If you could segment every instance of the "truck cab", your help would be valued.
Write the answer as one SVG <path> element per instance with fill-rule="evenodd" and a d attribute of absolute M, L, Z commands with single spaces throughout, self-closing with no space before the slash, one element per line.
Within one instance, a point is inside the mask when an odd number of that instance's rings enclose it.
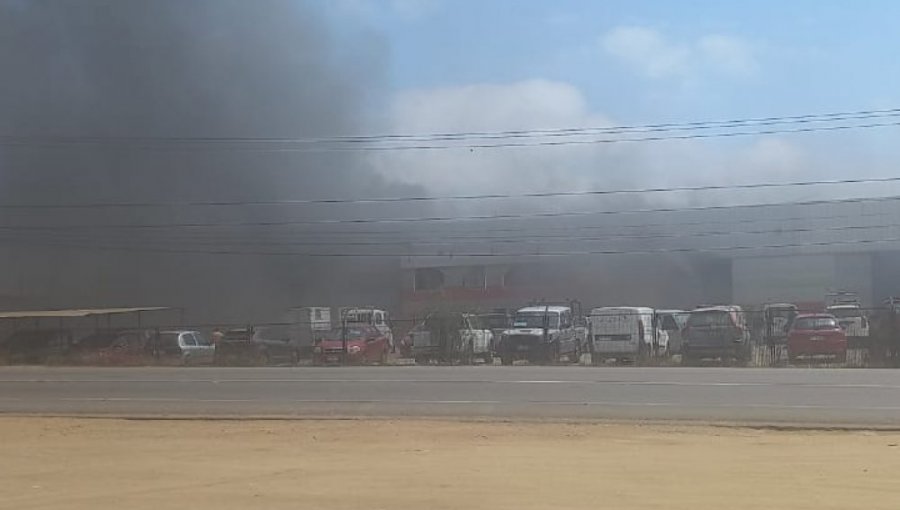
<path fill-rule="evenodd" d="M 498 350 L 503 364 L 508 365 L 517 360 L 526 360 L 532 363 L 557 363 L 562 355 L 566 355 L 571 362 L 577 361 L 582 352 L 586 331 L 578 314 L 573 311 L 573 306 L 564 306 L 538 305 L 519 309 L 514 316 L 511 328 L 504 331 L 499 341 Z"/>

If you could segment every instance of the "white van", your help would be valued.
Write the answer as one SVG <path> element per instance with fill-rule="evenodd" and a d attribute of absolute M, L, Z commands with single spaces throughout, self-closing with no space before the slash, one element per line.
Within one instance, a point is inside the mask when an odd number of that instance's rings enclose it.
<path fill-rule="evenodd" d="M 610 358 L 638 360 L 665 353 L 668 346 L 668 332 L 658 327 L 654 319 L 655 309 L 644 307 L 604 307 L 593 309 L 588 317 L 590 345 L 592 362 L 596 364 Z"/>

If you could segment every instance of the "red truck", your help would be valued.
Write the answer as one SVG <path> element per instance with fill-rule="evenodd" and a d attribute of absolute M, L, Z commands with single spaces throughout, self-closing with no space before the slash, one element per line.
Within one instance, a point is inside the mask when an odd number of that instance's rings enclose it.
<path fill-rule="evenodd" d="M 846 361 L 847 347 L 847 336 L 835 316 L 828 314 L 801 314 L 796 316 L 789 330 L 787 344 L 789 357 L 792 363 L 801 362 L 828 362 L 841 363 Z"/>

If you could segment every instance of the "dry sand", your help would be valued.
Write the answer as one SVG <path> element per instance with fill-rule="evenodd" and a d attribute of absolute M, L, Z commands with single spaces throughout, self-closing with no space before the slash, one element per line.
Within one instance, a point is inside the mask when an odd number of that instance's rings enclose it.
<path fill-rule="evenodd" d="M 0 507 L 11 509 L 240 509 L 493 509 L 752 509 L 900 509 L 900 432 L 862 432 L 784 431 L 694 426 L 403 421 L 136 421 L 103 419 L 26 418 L 0 417 Z"/>

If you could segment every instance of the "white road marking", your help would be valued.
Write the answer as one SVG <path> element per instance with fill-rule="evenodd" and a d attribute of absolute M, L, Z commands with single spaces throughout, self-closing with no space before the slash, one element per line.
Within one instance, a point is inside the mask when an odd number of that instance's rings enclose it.
<path fill-rule="evenodd" d="M 633 402 L 611 401 L 522 401 L 474 400 L 366 399 L 280 399 L 268 400 L 207 398 L 203 399 L 152 397 L 74 397 L 70 398 L 38 399 L 1 399 L 7 401 L 14 400 L 32 402 L 40 401 L 81 402 L 107 402 L 111 403 L 132 402 L 213 403 L 247 403 L 270 404 L 276 403 L 297 404 L 330 404 L 335 405 L 354 404 L 453 405 L 520 405 L 553 406 L 591 406 L 614 407 L 685 407 L 683 402 Z M 693 408 L 734 409 L 748 408 L 757 409 L 812 410 L 892 411 L 900 411 L 900 406 L 844 406 L 801 404 L 718 404 L 703 403 L 687 405 Z"/>
<path fill-rule="evenodd" d="M 231 379 L 211 378 L 177 379 L 65 379 L 33 378 L 35 379 L 0 379 L 0 384 L 39 384 L 58 383 L 73 384 L 77 383 L 144 384 L 205 384 L 288 383 L 321 384 L 375 384 L 380 383 L 403 384 L 409 383 L 454 384 L 527 384 L 570 385 L 655 386 L 708 387 L 779 387 L 783 386 L 798 387 L 847 389 L 900 389 L 900 384 L 836 383 L 794 382 L 717 382 L 666 381 L 582 380 L 496 380 L 474 379 L 470 380 L 460 379 L 403 379 L 293 378 L 271 379 L 247 379 L 237 378 Z"/>

